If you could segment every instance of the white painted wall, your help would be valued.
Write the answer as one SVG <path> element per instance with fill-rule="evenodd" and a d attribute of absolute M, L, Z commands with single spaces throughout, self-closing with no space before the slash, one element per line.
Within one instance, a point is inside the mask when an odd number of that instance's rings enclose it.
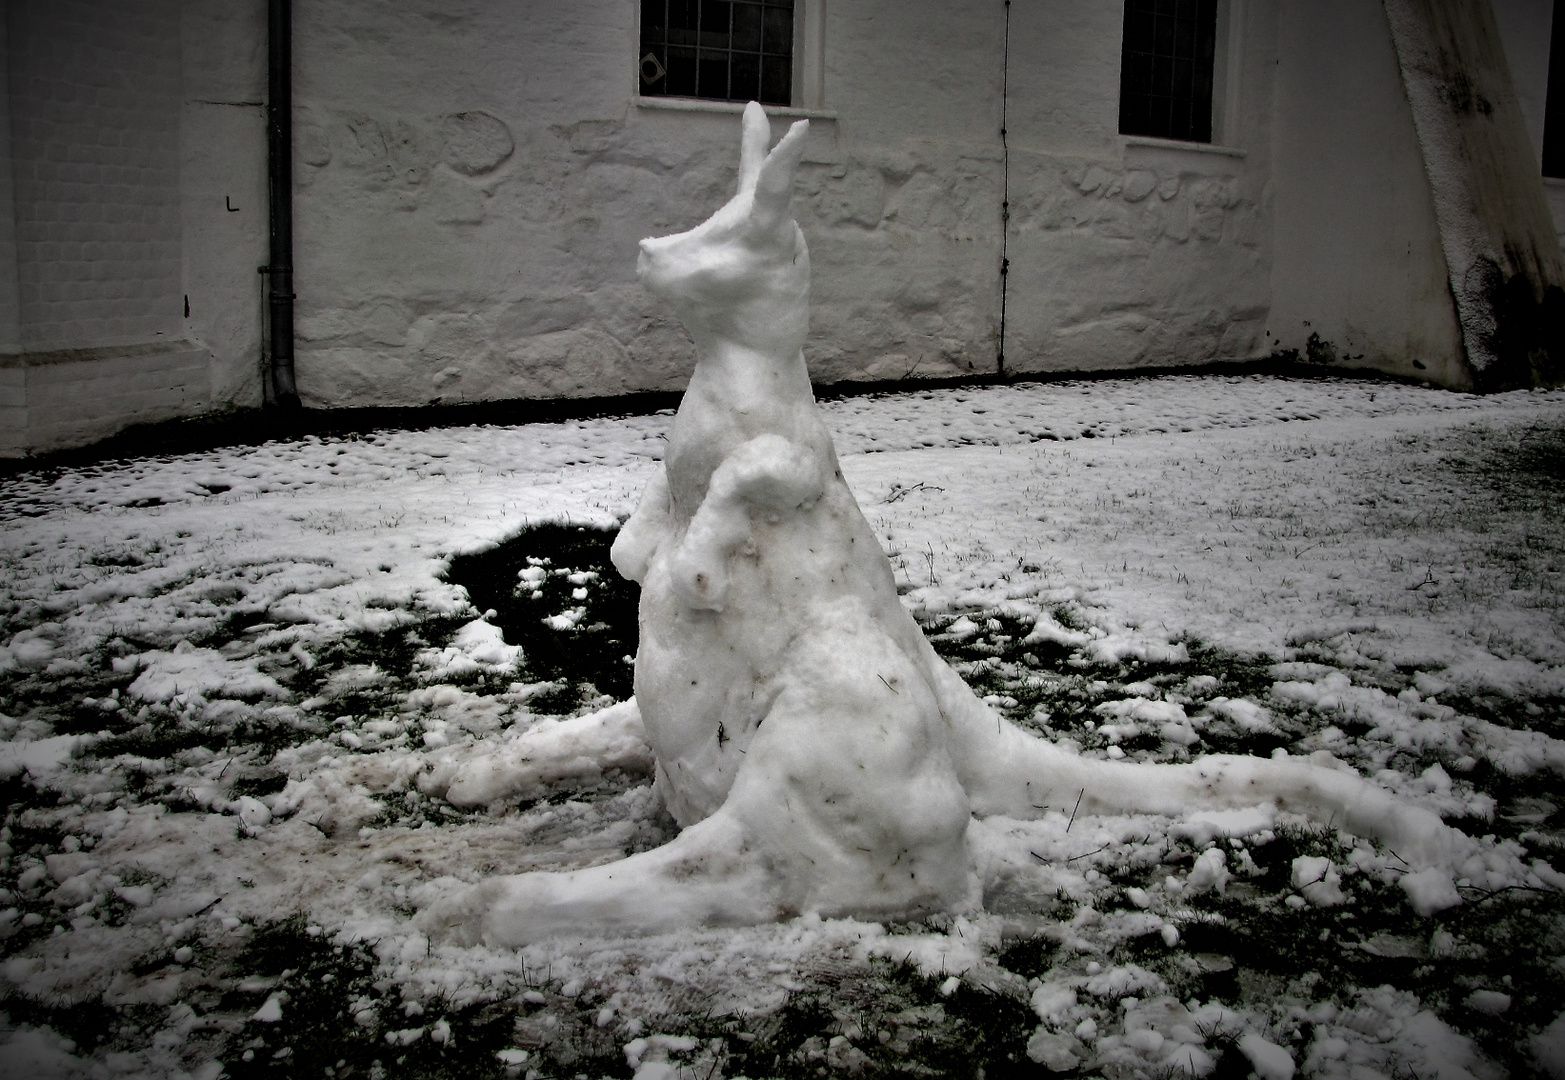
<path fill-rule="evenodd" d="M 1116 131 L 1122 4 L 1039 0 L 1011 5 L 1008 112 L 1011 227 L 1002 234 L 1000 206 L 1006 175 L 999 130 L 1006 20 L 1001 0 L 802 0 L 821 33 L 818 100 L 795 206 L 815 258 L 815 308 L 807 356 L 820 382 L 993 372 L 999 343 L 1001 242 L 1008 243 L 1007 369 L 1016 372 L 1122 369 L 1245 359 L 1319 342 L 1344 362 L 1457 384 L 1462 378 L 1458 336 L 1418 146 L 1380 4 L 1358 0 L 1222 0 L 1216 148 L 1124 138 Z M 734 185 L 738 106 L 661 107 L 635 99 L 636 0 L 335 0 L 295 6 L 295 176 L 299 386 L 307 405 L 345 406 L 596 395 L 681 387 L 693 361 L 684 331 L 634 280 L 636 240 L 700 222 Z M 0 292 L 0 350 L 106 350 L 164 340 L 208 355 L 203 380 L 169 391 L 169 410 L 259 403 L 263 295 L 255 268 L 266 261 L 265 0 L 14 0 L 7 10 L 11 215 L 0 176 Z M 1546 71 L 1548 0 L 1495 0 L 1525 114 L 1536 138 Z M 26 400 L 25 378 L 0 363 L 0 403 Z"/>
<path fill-rule="evenodd" d="M 15 0 L 9 4 L 11 140 L 22 347 L 32 350 L 70 349 L 178 336 L 180 311 L 178 172 L 180 77 L 179 5 L 173 0 L 150 0 L 132 5 L 76 0 Z"/>
<path fill-rule="evenodd" d="M 1085 5 L 1055 0 L 1013 7 L 1010 123 L 1012 214 L 1007 345 L 1008 369 L 1019 372 L 1139 368 L 1252 358 L 1266 353 L 1264 331 L 1269 302 L 1271 232 L 1266 208 L 1269 173 L 1269 91 L 1274 54 L 1269 20 L 1252 18 L 1245 0 L 1225 5 L 1223 22 L 1241 24 L 1228 79 L 1235 81 L 1231 104 L 1226 81 L 1213 92 L 1222 116 L 1220 145 L 1206 146 L 1124 137 L 1117 132 L 1123 8 L 1116 4 Z"/>
<path fill-rule="evenodd" d="M 183 52 L 179 171 L 182 296 L 189 298 L 189 316 L 182 315 L 181 336 L 209 353 L 210 400 L 212 407 L 259 406 L 262 399 L 262 292 L 258 268 L 268 260 L 268 203 L 265 109 L 267 89 L 266 0 L 182 0 L 179 29 Z"/>
<path fill-rule="evenodd" d="M 1552 29 L 1553 0 L 1492 0 L 1493 6 L 1518 97 L 1536 153 L 1541 160 Z M 1559 242 L 1565 248 L 1565 179 L 1545 178 L 1545 191 Z M 1557 77 L 1565 78 L 1565 73 L 1558 73 Z"/>
<path fill-rule="evenodd" d="M 0 11 L 0 354 L 16 352 L 20 349 L 20 323 L 15 226 L 15 206 L 13 193 L 9 77 L 8 17 Z M 0 392 L 0 411 L 17 407 Z"/>
<path fill-rule="evenodd" d="M 1460 339 L 1430 193 L 1382 6 L 1355 0 L 1315 0 L 1308 4 L 1277 3 L 1271 10 L 1276 26 L 1277 57 L 1273 106 L 1272 211 L 1274 235 L 1268 332 L 1273 346 L 1307 355 L 1314 335 L 1317 355 L 1334 354 L 1340 362 L 1458 386 L 1465 381 Z"/>
<path fill-rule="evenodd" d="M 33 452 L 91 441 L 133 424 L 260 401 L 260 291 L 256 268 L 266 257 L 266 176 L 262 105 L 265 93 L 265 0 L 17 0 L 6 5 L 0 52 L 5 57 L 4 148 L 0 185 L 0 368 L 0 455 Z"/>
<path fill-rule="evenodd" d="M 1555 178 L 1544 178 L 1545 194 L 1555 226 L 1556 238 L 1561 245 L 1562 251 L 1565 251 L 1565 179 Z"/>
<path fill-rule="evenodd" d="M 636 4 L 615 0 L 518 6 L 357 1 L 300 10 L 298 39 L 300 388 L 307 403 L 332 405 L 588 395 L 680 387 L 691 362 L 685 335 L 633 280 L 635 240 L 699 222 L 731 187 L 737 113 L 642 107 L 632 97 Z M 1012 6 L 1009 110 L 1011 218 L 1006 361 L 1012 372 L 1135 368 L 1254 358 L 1278 349 L 1306 352 L 1312 334 L 1344 363 L 1459 384 L 1462 359 L 1426 179 L 1380 6 L 1349 0 L 1290 6 L 1273 0 L 1227 0 L 1220 148 L 1195 148 L 1123 138 L 1116 130 L 1122 5 L 1039 0 Z M 993 371 L 998 344 L 1003 163 L 998 129 L 1005 7 L 995 1 L 859 0 L 825 7 L 823 117 L 815 120 L 796 207 L 815 257 L 817 298 L 808 356 L 818 381 Z M 465 165 L 459 156 L 482 139 L 459 125 L 487 125 L 501 150 Z"/>
<path fill-rule="evenodd" d="M 19 304 L 15 234 L 15 213 L 12 178 L 13 162 L 10 146 L 11 117 L 9 87 L 9 38 L 7 13 L 0 9 L 0 355 L 16 353 L 20 348 Z M 26 449 L 26 398 L 25 375 L 21 369 L 0 364 L 0 456 L 16 456 Z"/>
<path fill-rule="evenodd" d="M 1541 160 L 1554 0 L 1490 0 L 1517 96 L 1536 157 Z"/>
<path fill-rule="evenodd" d="M 297 15 L 299 387 L 306 403 L 332 405 L 591 395 L 681 387 L 694 359 L 683 331 L 633 277 L 637 239 L 692 226 L 732 193 L 739 110 L 682 111 L 640 106 L 631 97 L 637 5 L 620 0 L 520 5 L 362 2 L 299 9 Z M 807 352 L 818 380 L 945 375 L 992 369 L 998 293 L 1000 7 L 992 3 L 879 2 L 826 7 L 825 101 L 833 116 L 815 118 L 795 206 L 816 266 L 814 329 Z"/>
<path fill-rule="evenodd" d="M 826 9 L 825 103 L 839 115 L 801 169 L 796 211 L 811 246 L 816 285 L 812 336 L 805 353 L 818 380 L 925 378 L 994 371 L 999 310 L 1000 207 L 1002 187 L 999 111 L 1004 33 L 1003 6 L 990 0 L 867 0 L 859 3 L 831 0 Z"/>

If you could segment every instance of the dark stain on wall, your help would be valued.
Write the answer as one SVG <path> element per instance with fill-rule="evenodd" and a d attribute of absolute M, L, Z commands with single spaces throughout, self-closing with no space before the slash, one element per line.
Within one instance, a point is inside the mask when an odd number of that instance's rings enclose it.
<path fill-rule="evenodd" d="M 1495 361 L 1483 369 L 1474 369 L 1475 388 L 1481 392 L 1494 392 L 1536 386 L 1553 386 L 1565 381 L 1565 291 L 1557 285 L 1542 285 L 1526 271 L 1507 275 L 1495 262 L 1483 258 L 1473 269 L 1493 315 L 1493 325 L 1482 336 Z M 1529 266 L 1517 253 L 1509 253 L 1512 265 Z"/>

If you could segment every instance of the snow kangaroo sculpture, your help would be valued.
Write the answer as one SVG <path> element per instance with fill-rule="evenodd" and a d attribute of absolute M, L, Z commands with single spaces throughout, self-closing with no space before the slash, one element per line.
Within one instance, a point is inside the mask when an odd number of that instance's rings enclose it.
<path fill-rule="evenodd" d="M 808 124 L 799 120 L 768 154 L 770 124 L 754 102 L 743 116 L 738 193 L 708 220 L 686 233 L 642 241 L 638 270 L 647 289 L 673 306 L 695 340 L 699 359 L 673 427 L 664 471 L 652 482 L 612 548 L 616 568 L 642 586 L 634 700 L 656 763 L 656 787 L 683 831 L 664 847 L 591 869 L 493 878 L 425 912 L 427 929 L 462 941 L 511 946 L 556 933 L 651 932 L 683 926 L 757 923 L 807 912 L 877 918 L 974 910 L 983 891 L 966 838 L 974 816 L 1038 817 L 1045 808 L 1181 814 L 1195 808 L 1276 804 L 1388 842 L 1416 866 L 1443 865 L 1455 835 L 1430 812 L 1400 802 L 1353 774 L 1294 761 L 1218 755 L 1179 765 L 1134 764 L 1085 758 L 1026 733 L 989 710 L 939 657 L 899 601 L 890 566 L 842 476 L 829 434 L 819 419 L 801 349 L 807 330 L 810 266 L 805 240 L 790 211 L 790 192 Z M 604 723 L 621 707 L 571 724 Z"/>

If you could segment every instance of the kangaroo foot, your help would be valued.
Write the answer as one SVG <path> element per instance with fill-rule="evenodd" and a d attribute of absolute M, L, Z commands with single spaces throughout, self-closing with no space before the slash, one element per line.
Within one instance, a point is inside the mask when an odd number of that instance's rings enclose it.
<path fill-rule="evenodd" d="M 432 940 L 464 945 L 519 947 L 550 936 L 657 933 L 684 927 L 750 925 L 771 921 L 788 914 L 780 906 L 781 885 L 752 850 L 746 850 L 738 824 L 722 812 L 688 829 L 668 845 L 609 864 L 561 873 L 528 873 L 490 879 L 423 909 L 416 921 Z"/>

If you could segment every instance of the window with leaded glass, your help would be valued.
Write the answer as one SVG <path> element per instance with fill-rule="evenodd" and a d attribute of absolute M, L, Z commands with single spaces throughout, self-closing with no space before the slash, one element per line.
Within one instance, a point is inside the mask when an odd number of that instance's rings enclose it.
<path fill-rule="evenodd" d="M 1127 0 L 1125 8 L 1119 128 L 1121 133 L 1196 142 L 1212 142 L 1213 89 L 1217 20 L 1217 0 Z"/>
<path fill-rule="evenodd" d="M 794 49 L 794 0 L 642 0 L 640 34 L 639 89 L 642 96 L 665 96 L 730 101 L 756 101 L 785 106 L 792 104 Z"/>

